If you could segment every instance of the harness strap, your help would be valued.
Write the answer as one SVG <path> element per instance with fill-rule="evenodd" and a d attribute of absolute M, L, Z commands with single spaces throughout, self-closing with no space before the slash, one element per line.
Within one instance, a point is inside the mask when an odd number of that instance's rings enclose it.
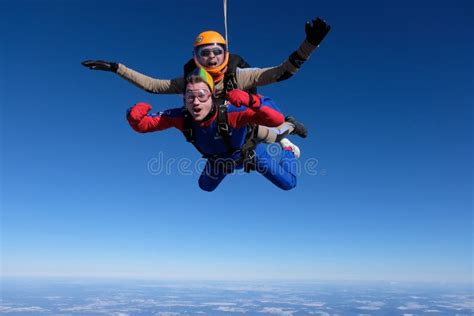
<path fill-rule="evenodd" d="M 206 155 L 196 143 L 195 141 L 195 137 L 194 132 L 192 126 L 192 119 L 190 114 L 184 106 L 182 111 L 183 115 L 183 130 L 182 132 L 186 139 L 186 141 L 190 143 L 204 156 Z"/>
<path fill-rule="evenodd" d="M 231 139 L 232 133 L 229 127 L 228 121 L 227 110 L 227 104 L 219 104 L 218 108 L 217 125 L 219 134 L 222 138 L 227 148 L 227 153 L 230 154 L 236 151 L 235 150 L 232 146 L 231 141 Z"/>
<path fill-rule="evenodd" d="M 244 143 L 240 149 L 236 149 L 232 147 L 231 142 L 232 131 L 230 129 L 228 124 L 227 107 L 226 103 L 218 106 L 217 125 L 219 134 L 222 138 L 227 148 L 227 155 L 231 156 L 240 151 L 241 154 L 239 159 L 233 160 L 231 168 L 228 164 L 225 164 L 226 168 L 225 173 L 231 173 L 237 165 L 243 164 L 245 173 L 256 169 L 256 153 L 255 149 L 258 143 L 258 139 L 257 136 L 258 130 L 257 126 L 251 125 L 247 125 L 247 132 Z M 191 116 L 187 110 L 183 106 L 183 130 L 182 132 L 185 137 L 187 142 L 189 142 L 201 153 L 203 157 L 213 162 L 216 161 L 223 156 L 218 154 L 212 155 L 204 153 L 199 146 L 197 146 L 193 129 Z"/>

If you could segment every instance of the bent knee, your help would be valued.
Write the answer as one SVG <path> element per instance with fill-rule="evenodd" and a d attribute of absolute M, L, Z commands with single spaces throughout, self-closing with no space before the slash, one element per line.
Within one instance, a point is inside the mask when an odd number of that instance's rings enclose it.
<path fill-rule="evenodd" d="M 295 188 L 297 184 L 297 181 L 295 176 L 293 176 L 290 181 L 286 181 L 280 184 L 279 187 L 283 190 L 287 191 L 291 190 Z"/>
<path fill-rule="evenodd" d="M 213 185 L 213 184 L 200 178 L 198 182 L 200 189 L 204 190 L 202 191 L 210 192 L 214 191 L 217 187 L 217 185 Z"/>

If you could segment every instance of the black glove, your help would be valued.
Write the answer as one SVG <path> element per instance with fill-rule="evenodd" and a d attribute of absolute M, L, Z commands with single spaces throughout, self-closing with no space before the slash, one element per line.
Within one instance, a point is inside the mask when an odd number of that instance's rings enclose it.
<path fill-rule="evenodd" d="M 117 72 L 118 66 L 118 64 L 113 62 L 109 62 L 100 60 L 87 60 L 80 63 L 84 66 L 94 70 L 101 70 L 106 71 Z"/>
<path fill-rule="evenodd" d="M 305 28 L 306 36 L 306 40 L 310 43 L 315 46 L 318 46 L 330 30 L 331 26 L 329 25 L 323 20 L 318 17 L 316 20 L 308 21 L 306 23 Z"/>

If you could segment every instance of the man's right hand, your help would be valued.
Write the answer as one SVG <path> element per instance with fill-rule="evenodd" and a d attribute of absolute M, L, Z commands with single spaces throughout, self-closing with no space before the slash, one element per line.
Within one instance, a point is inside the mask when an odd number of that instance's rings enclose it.
<path fill-rule="evenodd" d="M 118 64 L 114 62 L 109 62 L 101 60 L 87 60 L 80 63 L 84 66 L 90 68 L 88 69 L 96 70 L 100 70 L 113 72 L 117 72 L 118 66 Z"/>

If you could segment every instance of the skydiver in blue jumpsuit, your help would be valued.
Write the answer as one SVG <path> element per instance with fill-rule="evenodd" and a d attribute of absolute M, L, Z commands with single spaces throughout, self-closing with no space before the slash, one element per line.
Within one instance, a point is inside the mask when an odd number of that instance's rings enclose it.
<path fill-rule="evenodd" d="M 294 150 L 291 146 L 284 147 L 279 161 L 269 154 L 265 144 L 256 143 L 253 137 L 252 126 L 259 125 L 274 127 L 281 125 L 285 119 L 283 115 L 271 99 L 258 95 L 249 94 L 241 90 L 231 90 L 226 97 L 230 104 L 224 107 L 217 105 L 213 97 L 214 83 L 212 77 L 202 68 L 197 68 L 187 79 L 184 99 L 185 103 L 184 107 L 172 109 L 154 114 L 149 114 L 151 107 L 148 103 L 138 103 L 130 109 L 127 116 L 129 123 L 134 130 L 141 133 L 159 131 L 173 127 L 179 129 L 185 136 L 207 160 L 205 167 L 199 179 L 199 187 L 206 191 L 213 191 L 227 175 L 237 169 L 254 170 L 261 174 L 281 189 L 286 190 L 293 189 L 296 185 L 296 160 Z"/>

